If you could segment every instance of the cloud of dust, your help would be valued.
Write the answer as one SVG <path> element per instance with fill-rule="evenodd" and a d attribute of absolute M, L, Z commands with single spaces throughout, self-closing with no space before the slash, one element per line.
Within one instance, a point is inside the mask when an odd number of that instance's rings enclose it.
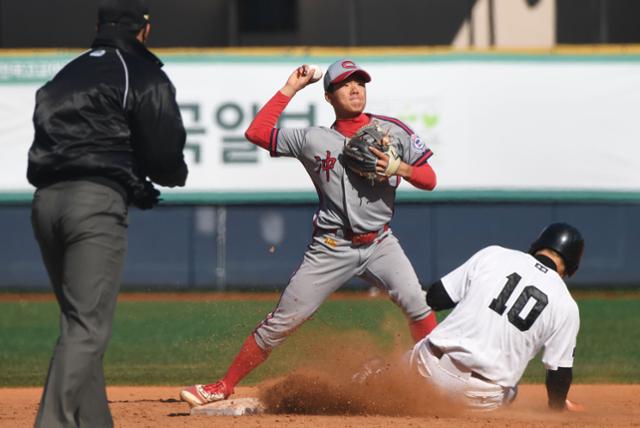
<path fill-rule="evenodd" d="M 341 415 L 434 416 L 445 417 L 460 413 L 461 409 L 438 393 L 423 379 L 409 371 L 403 357 L 410 349 L 405 340 L 397 340 L 392 349 L 382 350 L 367 332 L 360 331 L 334 333 L 330 336 L 307 337 L 300 352 L 304 352 L 307 364 L 280 380 L 263 383 L 259 389 L 259 397 L 270 413 Z M 352 380 L 353 375 L 362 370 L 364 364 L 376 357 L 380 362 L 380 373 L 370 376 L 362 382 Z"/>

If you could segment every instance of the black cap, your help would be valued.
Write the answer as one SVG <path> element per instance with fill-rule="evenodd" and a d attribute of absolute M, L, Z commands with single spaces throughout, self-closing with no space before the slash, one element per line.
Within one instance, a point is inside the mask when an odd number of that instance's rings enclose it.
<path fill-rule="evenodd" d="M 140 28 L 146 24 L 149 20 L 149 9 L 146 0 L 101 0 L 98 9 L 98 24 L 113 24 L 136 25 Z"/>

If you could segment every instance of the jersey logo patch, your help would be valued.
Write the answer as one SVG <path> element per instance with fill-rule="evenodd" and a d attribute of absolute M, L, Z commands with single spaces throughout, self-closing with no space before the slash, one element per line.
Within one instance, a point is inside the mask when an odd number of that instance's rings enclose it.
<path fill-rule="evenodd" d="M 334 169 L 337 158 L 331 156 L 331 153 L 328 149 L 326 152 L 326 158 L 323 159 L 322 157 L 318 155 L 314 156 L 316 164 L 315 172 L 319 173 L 324 172 L 326 175 L 326 181 L 328 182 L 330 179 L 330 171 Z"/>
<path fill-rule="evenodd" d="M 348 61 L 343 61 L 341 64 L 342 68 L 349 69 L 353 69 L 357 68 L 355 64 L 351 61 L 347 60 Z"/>
<path fill-rule="evenodd" d="M 427 148 L 425 144 L 420 138 L 417 134 L 412 134 L 410 138 L 414 149 L 418 152 L 422 152 L 426 150 Z"/>
<path fill-rule="evenodd" d="M 330 247 L 332 248 L 336 248 L 337 246 L 337 241 L 331 237 L 325 236 L 324 239 L 324 243 Z"/>

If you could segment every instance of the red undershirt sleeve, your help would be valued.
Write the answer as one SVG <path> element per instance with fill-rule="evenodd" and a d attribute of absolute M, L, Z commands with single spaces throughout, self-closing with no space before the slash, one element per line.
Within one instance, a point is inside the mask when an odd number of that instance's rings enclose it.
<path fill-rule="evenodd" d="M 288 104 L 291 98 L 278 91 L 262 108 L 257 114 L 249 126 L 245 133 L 245 138 L 251 142 L 269 151 L 270 139 L 272 132 L 275 127 L 279 117 Z"/>
<path fill-rule="evenodd" d="M 410 178 L 407 179 L 412 185 L 418 188 L 426 190 L 433 190 L 436 186 L 437 181 L 435 172 L 428 163 L 422 165 L 417 167 L 413 166 Z"/>

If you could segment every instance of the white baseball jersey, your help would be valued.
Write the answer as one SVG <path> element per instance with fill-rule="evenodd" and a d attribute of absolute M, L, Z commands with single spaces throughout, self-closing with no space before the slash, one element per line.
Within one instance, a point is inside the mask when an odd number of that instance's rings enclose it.
<path fill-rule="evenodd" d="M 579 326 L 579 311 L 562 278 L 552 269 L 545 266 L 529 254 L 497 246 L 490 246 L 478 252 L 462 265 L 442 278 L 443 285 L 450 297 L 457 305 L 445 320 L 437 326 L 429 336 L 429 341 L 446 353 L 453 360 L 466 368 L 483 376 L 501 386 L 510 387 L 517 385 L 529 361 L 543 348 L 542 361 L 547 369 L 555 370 L 559 367 L 572 367 L 574 353 Z"/>

